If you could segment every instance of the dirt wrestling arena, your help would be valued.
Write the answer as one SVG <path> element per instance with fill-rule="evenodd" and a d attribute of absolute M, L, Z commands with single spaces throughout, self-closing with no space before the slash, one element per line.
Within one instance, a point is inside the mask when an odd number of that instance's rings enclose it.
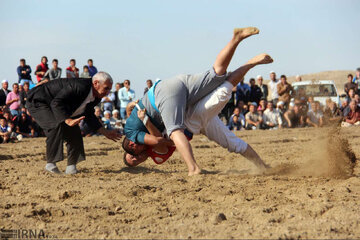
<path fill-rule="evenodd" d="M 304 129 L 288 129 L 273 131 L 242 131 L 237 133 L 241 138 L 250 143 L 263 159 L 273 167 L 265 175 L 256 175 L 252 164 L 239 155 L 231 153 L 202 136 L 196 136 L 192 142 L 195 156 L 200 166 L 207 171 L 204 175 L 187 177 L 187 169 L 177 152 L 169 161 L 162 165 L 157 165 L 149 160 L 142 165 L 132 169 L 125 167 L 122 161 L 123 152 L 119 143 L 115 143 L 102 137 L 85 138 L 87 160 L 78 166 L 81 173 L 74 176 L 52 175 L 44 171 L 45 139 L 24 139 L 21 143 L 1 145 L 0 168 L 0 229 L 43 229 L 45 233 L 60 238 L 278 238 L 358 238 L 360 234 L 359 204 L 360 190 L 359 166 L 356 160 L 360 154 L 360 128 L 341 129 L 325 128 L 319 129 L 308 128 Z M 59 165 L 60 170 L 64 170 L 66 166 L 66 160 Z"/>

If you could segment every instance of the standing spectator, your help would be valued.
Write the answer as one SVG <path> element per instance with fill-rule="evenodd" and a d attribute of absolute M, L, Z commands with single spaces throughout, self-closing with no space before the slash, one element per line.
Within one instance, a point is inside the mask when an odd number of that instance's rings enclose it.
<path fill-rule="evenodd" d="M 101 102 L 103 105 L 103 111 L 109 111 L 111 113 L 113 109 L 113 102 L 115 98 L 115 97 L 114 93 L 110 92 L 108 92 L 110 93 L 106 96 L 102 98 Z"/>
<path fill-rule="evenodd" d="M 265 128 L 269 129 L 273 129 L 282 128 L 282 119 L 280 114 L 278 110 L 276 108 L 275 110 L 272 102 L 268 102 L 267 104 L 267 108 L 264 112 L 263 115 L 263 119 Z"/>
<path fill-rule="evenodd" d="M 20 66 L 18 66 L 17 71 L 19 78 L 19 84 L 23 85 L 25 81 L 26 82 L 32 82 L 32 79 L 30 74 L 31 72 L 32 71 L 30 66 L 28 65 L 26 65 L 26 63 L 25 59 L 20 59 Z"/>
<path fill-rule="evenodd" d="M 69 78 L 79 78 L 79 70 L 76 66 L 76 62 L 75 59 L 71 59 L 70 61 L 70 65 L 67 69 L 66 67 L 66 77 Z"/>
<path fill-rule="evenodd" d="M 350 89 L 354 89 L 355 93 L 357 90 L 357 86 L 354 82 L 353 84 L 353 76 L 352 74 L 348 74 L 347 79 L 348 79 L 347 83 L 344 84 L 344 90 L 348 97 L 349 95 L 349 91 Z"/>
<path fill-rule="evenodd" d="M 16 82 L 15 84 L 14 82 L 12 91 L 8 93 L 6 100 L 6 105 L 9 105 L 10 110 L 12 115 L 15 116 L 19 115 L 18 114 L 18 111 L 20 107 L 20 101 L 19 90 L 19 86 Z"/>
<path fill-rule="evenodd" d="M 236 87 L 236 102 L 239 103 L 239 101 L 243 101 L 245 105 L 247 105 L 249 101 L 250 93 L 250 86 L 248 84 L 244 83 L 244 79 L 242 79 L 238 84 Z"/>
<path fill-rule="evenodd" d="M 53 59 L 52 64 L 53 68 L 52 68 L 45 73 L 44 78 L 48 78 L 49 80 L 53 80 L 61 78 L 62 70 L 62 69 L 58 67 L 58 61 L 57 59 Z"/>
<path fill-rule="evenodd" d="M 245 115 L 246 123 L 246 129 L 249 130 L 253 130 L 260 129 L 262 128 L 261 124 L 262 125 L 263 120 L 260 114 L 258 114 L 257 109 L 256 111 L 257 105 L 255 102 L 251 102 L 249 106 L 249 112 Z"/>
<path fill-rule="evenodd" d="M 302 81 L 302 77 L 300 75 L 296 75 L 296 80 L 295 78 L 296 82 L 301 82 Z"/>
<path fill-rule="evenodd" d="M 278 90 L 277 86 L 279 82 L 276 78 L 276 73 L 273 71 L 271 71 L 270 74 L 270 80 L 269 85 L 271 92 L 272 97 L 272 101 L 274 105 L 278 105 L 277 104 L 279 97 Z"/>
<path fill-rule="evenodd" d="M 294 93 L 294 89 L 293 88 L 287 81 L 287 79 L 285 75 L 281 75 L 280 79 L 281 81 L 281 82 L 277 84 L 277 90 L 279 97 L 279 101 L 281 101 L 285 103 L 286 110 L 288 108 L 291 98 L 292 94 Z"/>
<path fill-rule="evenodd" d="M 126 119 L 127 118 L 126 113 L 126 107 L 128 104 L 129 103 L 135 99 L 135 91 L 131 89 L 130 88 L 130 80 L 125 80 L 124 83 L 124 87 L 119 90 L 118 95 L 119 93 L 119 98 L 121 102 L 120 109 L 120 114 L 122 119 Z"/>
<path fill-rule="evenodd" d="M 249 100 L 251 102 L 256 102 L 258 105 L 262 96 L 262 93 L 260 88 L 256 85 L 254 77 L 249 80 L 250 85 L 250 89 Z"/>
<path fill-rule="evenodd" d="M 358 126 L 360 125 L 360 109 L 357 105 L 356 101 L 354 100 L 352 100 L 349 105 L 350 111 L 345 118 L 345 120 L 342 124 L 343 127 Z"/>
<path fill-rule="evenodd" d="M 92 59 L 88 59 L 88 68 L 90 76 L 91 77 L 93 77 L 98 71 L 96 67 L 94 66 L 93 65 L 93 61 Z"/>
<path fill-rule="evenodd" d="M 0 106 L 5 106 L 6 104 L 6 99 L 9 92 L 8 87 L 8 82 L 5 78 L 3 81 L 2 79 L 2 88 L 0 90 Z"/>
<path fill-rule="evenodd" d="M 262 97 L 267 101 L 268 95 L 268 86 L 265 84 L 263 84 L 263 77 L 260 75 L 258 75 L 257 78 L 259 87 L 260 87 L 262 93 Z"/>
<path fill-rule="evenodd" d="M 245 128 L 246 121 L 244 116 L 240 111 L 240 109 L 236 107 L 234 110 L 233 114 L 230 116 L 228 126 L 229 130 L 240 130 Z"/>
<path fill-rule="evenodd" d="M 83 68 L 83 72 L 81 73 L 80 78 L 91 78 L 89 71 L 89 70 L 88 66 L 84 65 Z"/>
<path fill-rule="evenodd" d="M 115 94 L 114 105 L 116 110 L 120 111 L 120 102 L 118 94 L 119 90 L 124 86 L 120 83 L 116 83 L 115 85 L 115 89 L 114 96 Z"/>
<path fill-rule="evenodd" d="M 299 106 L 295 105 L 292 109 L 290 109 L 284 113 L 284 118 L 286 121 L 288 127 L 291 128 L 304 127 L 305 121 L 300 111 Z"/>
<path fill-rule="evenodd" d="M 356 74 L 354 78 L 353 79 L 353 83 L 356 84 L 357 88 L 357 93 L 360 94 L 360 67 L 356 69 Z"/>
<path fill-rule="evenodd" d="M 144 90 L 144 96 L 148 91 L 153 85 L 153 83 L 151 79 L 148 79 L 146 82 L 147 86 Z"/>
<path fill-rule="evenodd" d="M 21 107 L 25 107 L 26 102 L 27 98 L 27 95 L 29 91 L 29 83 L 27 82 L 25 82 L 23 88 L 23 92 L 22 90 L 19 94 L 20 98 Z"/>
<path fill-rule="evenodd" d="M 48 60 L 46 56 L 43 56 L 41 59 L 41 63 L 38 65 L 37 65 L 36 69 L 35 74 L 37 78 L 37 82 L 43 81 L 42 80 L 45 74 L 48 70 L 49 69 L 48 67 L 48 63 L 47 65 Z"/>
<path fill-rule="evenodd" d="M 312 109 L 308 111 L 307 116 L 307 121 L 306 121 L 309 126 L 316 127 L 322 127 L 323 125 L 323 114 L 320 109 L 320 102 L 316 101 L 311 104 L 312 105 Z"/>

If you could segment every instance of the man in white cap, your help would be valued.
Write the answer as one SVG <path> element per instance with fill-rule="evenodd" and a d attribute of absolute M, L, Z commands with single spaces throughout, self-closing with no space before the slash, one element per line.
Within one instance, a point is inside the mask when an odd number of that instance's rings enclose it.
<path fill-rule="evenodd" d="M 273 71 L 271 71 L 270 74 L 270 79 L 269 86 L 271 91 L 271 95 L 272 101 L 274 104 L 275 105 L 276 105 L 278 100 L 279 96 L 277 88 L 277 84 L 280 82 L 276 79 L 276 73 Z"/>
<path fill-rule="evenodd" d="M 2 106 L 6 105 L 6 99 L 8 92 L 9 94 L 8 86 L 8 82 L 5 78 L 3 81 L 2 79 L 2 88 L 0 90 L 0 106 Z"/>
<path fill-rule="evenodd" d="M 260 75 L 257 76 L 258 85 L 260 88 L 262 92 L 262 98 L 266 99 L 264 100 L 267 101 L 268 93 L 268 87 L 267 85 L 263 83 L 263 77 Z"/>
<path fill-rule="evenodd" d="M 302 81 L 302 77 L 300 75 L 296 75 L 296 82 L 301 82 Z"/>

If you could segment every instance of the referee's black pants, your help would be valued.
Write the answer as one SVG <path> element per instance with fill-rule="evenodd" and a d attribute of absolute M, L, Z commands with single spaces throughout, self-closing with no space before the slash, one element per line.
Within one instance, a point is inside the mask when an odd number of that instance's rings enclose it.
<path fill-rule="evenodd" d="M 40 126 L 43 129 L 46 136 L 46 158 L 48 163 L 55 163 L 63 160 L 63 145 L 65 141 L 67 145 L 67 151 L 68 165 L 76 164 L 81 161 L 85 160 L 85 153 L 84 148 L 83 141 L 80 129 L 78 125 L 71 127 L 64 122 L 57 125 L 55 123 L 55 119 L 50 107 L 43 103 L 39 103 L 33 104 L 28 102 L 28 106 L 30 114 L 35 118 L 35 120 Z"/>

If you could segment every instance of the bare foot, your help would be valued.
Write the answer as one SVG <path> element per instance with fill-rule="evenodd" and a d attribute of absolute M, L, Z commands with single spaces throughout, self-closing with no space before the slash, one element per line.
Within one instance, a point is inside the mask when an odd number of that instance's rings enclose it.
<path fill-rule="evenodd" d="M 199 168 L 197 168 L 193 171 L 189 171 L 188 176 L 198 175 L 201 174 L 201 169 Z"/>
<path fill-rule="evenodd" d="M 268 54 L 264 53 L 259 55 L 258 55 L 253 58 L 247 62 L 249 63 L 247 64 L 252 64 L 256 65 L 261 64 L 268 64 L 273 62 L 273 60 Z"/>
<path fill-rule="evenodd" d="M 235 28 L 234 31 L 234 38 L 236 41 L 240 41 L 252 35 L 258 34 L 259 33 L 259 29 L 255 27 L 247 27 L 245 28 Z"/>

